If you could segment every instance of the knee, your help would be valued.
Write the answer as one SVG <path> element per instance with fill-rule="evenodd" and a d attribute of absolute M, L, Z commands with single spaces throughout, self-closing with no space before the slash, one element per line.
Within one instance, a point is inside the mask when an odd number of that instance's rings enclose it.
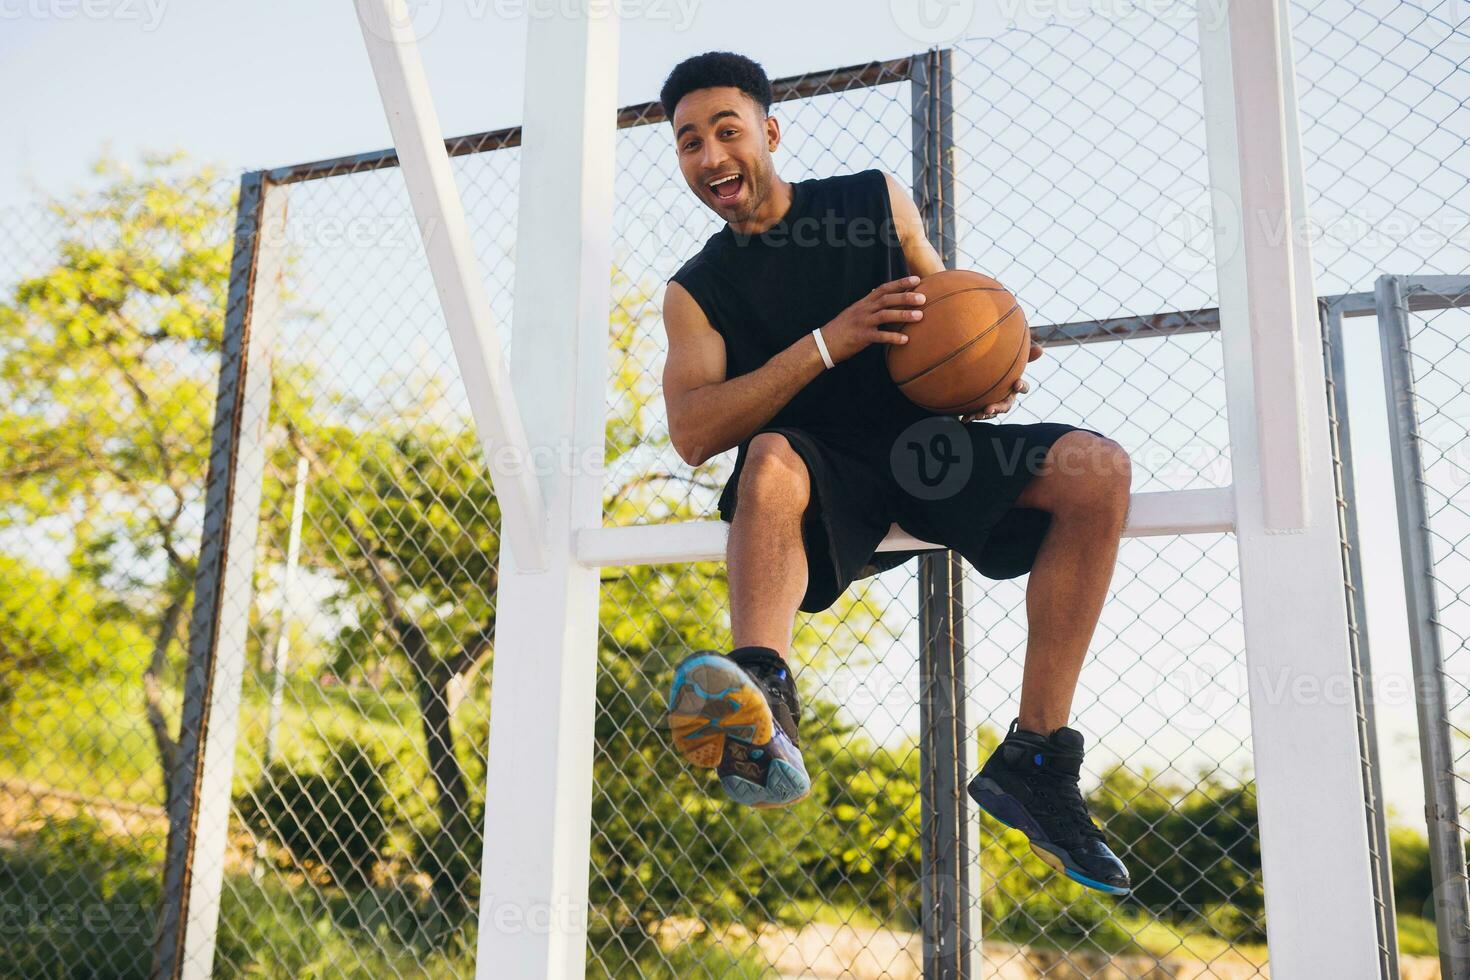
<path fill-rule="evenodd" d="M 741 500 L 763 508 L 774 507 L 798 511 L 805 510 L 809 497 L 809 478 L 805 464 L 785 437 L 775 433 L 763 433 L 755 437 L 750 443 L 742 470 L 738 491 Z"/>
<path fill-rule="evenodd" d="M 1131 461 L 1125 449 L 1114 440 L 1083 432 L 1072 432 L 1058 440 L 1048 461 L 1052 476 L 1057 477 L 1054 494 L 1058 508 L 1076 511 L 1086 511 L 1114 516 L 1121 522 L 1127 511 L 1131 493 L 1132 473 Z"/>

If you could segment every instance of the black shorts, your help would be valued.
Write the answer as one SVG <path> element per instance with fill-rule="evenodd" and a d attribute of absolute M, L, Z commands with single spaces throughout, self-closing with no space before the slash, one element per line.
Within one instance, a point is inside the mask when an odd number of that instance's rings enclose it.
<path fill-rule="evenodd" d="M 875 552 L 893 523 L 919 539 L 956 550 L 983 575 L 993 579 L 1014 578 L 1030 571 L 1051 519 L 1045 511 L 1015 506 L 1016 500 L 1043 465 L 1050 447 L 1067 432 L 1088 430 L 1061 423 L 1005 424 L 938 417 L 924 419 L 892 436 L 840 429 L 772 427 L 760 431 L 782 434 L 807 466 L 812 493 L 803 521 L 803 540 L 808 566 L 808 588 L 799 608 L 807 613 L 828 609 L 853 581 L 905 563 L 920 552 Z M 734 518 L 743 455 L 718 501 L 721 518 L 730 523 Z"/>

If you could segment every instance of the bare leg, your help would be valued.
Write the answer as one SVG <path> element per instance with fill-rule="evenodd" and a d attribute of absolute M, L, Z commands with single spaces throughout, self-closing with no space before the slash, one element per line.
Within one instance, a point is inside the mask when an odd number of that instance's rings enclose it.
<path fill-rule="evenodd" d="M 784 436 L 768 432 L 752 439 L 738 484 L 738 502 L 727 545 L 727 568 L 733 641 L 736 647 L 755 645 L 769 647 L 785 658 L 790 648 L 795 617 L 809 581 L 800 525 L 810 497 L 810 482 L 805 464 Z"/>
<path fill-rule="evenodd" d="M 1018 499 L 1017 505 L 1047 510 L 1053 518 L 1030 574 L 1027 591 L 1028 637 L 1019 715 L 1019 728 L 1047 735 L 1068 723 L 1079 675 L 1111 582 L 1128 506 L 1131 472 L 1127 454 L 1114 442 L 1079 432 L 1066 435 L 1053 444 L 1044 468 Z"/>

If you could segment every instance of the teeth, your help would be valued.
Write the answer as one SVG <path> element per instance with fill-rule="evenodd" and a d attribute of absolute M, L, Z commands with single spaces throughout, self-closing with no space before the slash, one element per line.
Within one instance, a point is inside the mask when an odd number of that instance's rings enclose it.
<path fill-rule="evenodd" d="M 713 188 L 738 178 L 738 175 L 729 175 L 731 176 L 724 177 L 710 183 L 709 186 Z"/>

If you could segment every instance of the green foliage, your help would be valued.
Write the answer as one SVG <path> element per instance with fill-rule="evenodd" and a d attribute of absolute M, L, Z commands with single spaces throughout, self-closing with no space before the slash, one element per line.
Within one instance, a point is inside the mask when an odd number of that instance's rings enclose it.
<path fill-rule="evenodd" d="M 6 586 L 0 597 L 0 713 L 8 707 L 21 685 L 38 676 L 70 678 L 78 682 L 104 677 L 117 680 L 136 675 L 146 661 L 150 643 L 126 610 L 109 591 L 76 577 L 58 578 L 18 557 L 0 554 L 0 579 Z"/>
<path fill-rule="evenodd" d="M 185 580 L 192 544 L 179 535 L 179 519 L 188 504 L 202 497 L 230 253 L 232 202 L 214 190 L 214 172 L 190 169 L 179 157 L 148 157 L 140 173 L 105 158 L 94 169 L 108 183 L 99 194 L 50 204 L 68 228 L 51 266 L 19 282 L 0 310 L 0 527 L 56 516 L 68 520 L 73 538 L 72 568 L 123 591 L 158 587 L 157 560 L 173 563 L 174 578 Z"/>
<path fill-rule="evenodd" d="M 1397 911 L 1396 917 L 1400 955 L 1438 956 L 1438 940 L 1435 922 L 1404 911 Z"/>
<path fill-rule="evenodd" d="M 1128 900 L 1167 921 L 1184 922 L 1225 904 L 1231 909 L 1212 913 L 1220 925 L 1241 941 L 1265 941 L 1264 903 L 1254 782 L 1228 783 L 1211 774 L 1193 788 L 1174 787 L 1151 774 L 1136 775 L 1120 765 L 1107 772 L 1089 800 L 1096 820 L 1105 821 L 1116 846 L 1134 872 L 1135 888 Z"/>
<path fill-rule="evenodd" d="M 153 913 L 159 894 L 158 864 L 161 852 L 122 843 L 95 819 L 80 817 L 48 822 L 37 831 L 0 850 L 0 924 L 5 934 L 3 975 L 17 977 L 104 975 L 122 978 L 145 977 L 151 956 Z M 61 963 L 67 972 L 57 972 Z"/>
<path fill-rule="evenodd" d="M 464 821 L 447 822 L 431 777 L 421 715 L 474 662 L 495 625 L 500 517 L 474 429 L 430 386 L 385 423 L 284 355 L 278 361 L 263 515 L 267 546 L 286 540 L 288 481 L 303 450 L 312 461 L 302 565 L 340 586 L 330 610 L 346 625 L 329 642 L 330 666 L 347 681 L 388 680 L 385 689 L 326 689 L 291 678 L 280 737 L 284 759 L 262 775 L 255 752 L 243 750 L 235 772 L 242 816 L 308 872 L 325 871 L 340 888 L 324 889 L 290 874 L 257 883 L 228 874 L 217 961 L 222 975 L 312 976 L 347 969 L 373 974 L 462 975 L 474 949 L 473 902 L 449 905 L 441 882 L 469 900 L 477 895 L 488 713 L 483 684 L 455 708 L 449 754 L 461 771 Z M 186 602 L 196 554 L 187 519 L 202 498 L 229 253 L 230 204 L 213 191 L 212 175 L 160 157 L 136 173 L 104 160 L 109 189 L 96 201 L 62 207 L 73 228 L 54 261 L 0 302 L 0 528 L 54 520 L 68 544 L 70 576 L 58 579 L 15 559 L 0 559 L 10 590 L 0 604 L 0 699 L 26 683 L 25 715 L 0 738 L 0 772 L 160 803 L 161 775 L 139 764 L 149 739 L 139 678 L 170 603 Z M 920 896 L 919 759 L 914 744 L 875 745 L 860 736 L 834 703 L 810 696 L 827 664 L 854 655 L 884 614 L 859 591 L 799 625 L 794 656 L 807 697 L 802 736 L 814 793 L 797 808 L 764 813 L 728 804 L 710 771 L 691 771 L 669 749 L 662 719 L 674 661 L 687 649 L 728 648 L 724 566 L 714 563 L 605 570 L 597 664 L 597 764 L 593 800 L 591 974 L 761 976 L 756 960 L 695 939 L 666 952 L 647 933 L 669 915 L 694 915 L 712 924 L 844 920 L 915 929 Z M 1092 800 L 1141 884 L 1131 904 L 1102 899 L 1051 872 L 1019 837 L 986 819 L 982 853 L 990 934 L 1027 942 L 1122 949 L 1148 913 L 1245 942 L 1260 937 L 1261 900 L 1253 789 L 1210 780 L 1186 792 L 1115 769 Z M 121 932 L 156 900 L 157 853 L 123 846 L 94 823 L 56 824 L 0 853 L 0 897 L 34 894 L 101 907 L 112 923 L 89 934 L 47 910 L 11 958 L 31 975 L 49 974 L 58 960 L 78 975 L 112 957 L 117 976 L 142 975 L 149 935 Z M 714 465 L 659 474 L 639 456 L 668 442 L 653 426 L 657 317 L 646 290 L 618 275 L 609 336 L 615 356 L 605 461 L 634 473 L 604 499 L 607 522 L 621 524 L 705 517 L 690 489 L 712 496 Z M 1413 847 L 1395 847 L 1405 906 L 1427 892 Z M 241 730 L 261 731 L 265 707 L 247 686 Z M 426 872 L 435 885 L 427 899 L 411 872 Z M 162 706 L 176 709 L 178 689 L 165 685 Z M 416 656 L 404 641 L 413 629 L 425 640 Z M 997 734 L 978 733 L 986 754 Z"/>
<path fill-rule="evenodd" d="M 256 833 L 280 843 L 301 869 L 324 869 L 339 886 L 362 887 L 371 884 L 373 869 L 382 856 L 392 814 L 392 800 L 382 779 L 383 759 L 371 746 L 346 741 L 332 746 L 325 771 L 297 771 L 282 765 L 273 766 L 241 807 L 241 816 Z"/>
<path fill-rule="evenodd" d="M 162 804 L 163 787 L 143 711 L 141 689 L 102 677 L 85 682 L 63 675 L 52 676 L 31 672 L 19 679 L 16 699 L 0 727 L 0 778 L 18 778 L 59 786 L 88 795 L 104 796 L 133 803 Z"/>
<path fill-rule="evenodd" d="M 1433 883 L 1427 837 L 1417 830 L 1405 827 L 1390 827 L 1389 840 L 1395 906 L 1400 915 L 1416 915 L 1433 922 Z"/>
<path fill-rule="evenodd" d="M 498 587 L 499 510 L 487 477 L 477 436 L 468 428 L 450 432 L 408 418 L 373 431 L 359 432 L 304 421 L 298 426 L 318 460 L 307 501 L 302 547 L 305 563 L 329 567 L 343 588 L 330 602 L 331 612 L 348 616 L 351 624 L 335 637 L 334 668 L 340 677 L 359 676 L 383 659 L 400 657 L 403 647 L 393 635 L 381 589 L 386 583 L 415 622 L 422 622 L 434 659 L 443 660 L 460 653 L 469 638 L 494 626 L 494 598 Z M 386 574 L 387 583 L 377 580 L 370 559 Z"/>

